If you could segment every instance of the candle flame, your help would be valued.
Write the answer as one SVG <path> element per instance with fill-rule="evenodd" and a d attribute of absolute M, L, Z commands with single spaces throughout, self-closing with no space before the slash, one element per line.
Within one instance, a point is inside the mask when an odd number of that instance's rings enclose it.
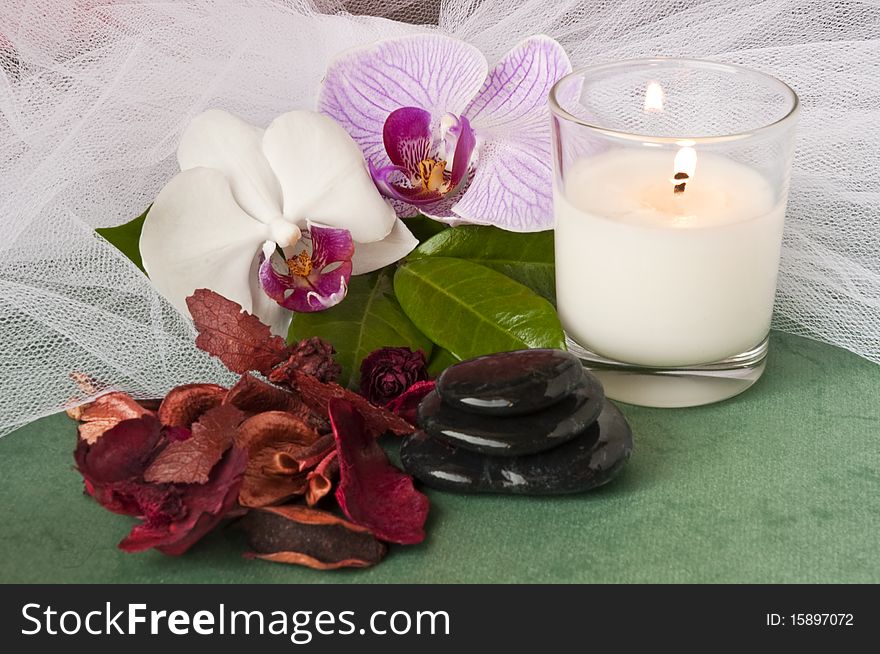
<path fill-rule="evenodd" d="M 650 81 L 647 85 L 645 93 L 644 106 L 644 111 L 651 113 L 662 112 L 664 107 L 664 93 L 660 84 L 655 81 Z"/>
<path fill-rule="evenodd" d="M 695 149 L 691 147 L 681 147 L 675 157 L 673 167 L 674 173 L 672 181 L 675 195 L 684 193 L 687 182 L 691 180 L 694 176 L 697 164 L 697 154 Z"/>

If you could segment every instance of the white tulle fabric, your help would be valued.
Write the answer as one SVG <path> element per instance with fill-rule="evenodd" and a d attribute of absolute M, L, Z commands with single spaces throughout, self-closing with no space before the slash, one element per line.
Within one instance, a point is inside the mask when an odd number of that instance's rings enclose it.
<path fill-rule="evenodd" d="M 524 37 L 545 32 L 566 48 L 574 66 L 648 55 L 688 55 L 748 65 L 777 75 L 797 89 L 803 104 L 776 310 L 776 327 L 845 347 L 876 362 L 880 361 L 880 4 L 877 0 L 702 0 L 488 1 L 476 0 L 420 1 L 298 2 L 294 0 L 214 0 L 210 2 L 112 2 L 108 0 L 0 0 L 0 434 L 114 386 L 144 397 L 158 397 L 176 383 L 231 380 L 220 364 L 195 349 L 190 321 L 165 302 L 135 266 L 94 233 L 94 227 L 118 225 L 141 213 L 176 171 L 175 151 L 181 132 L 192 117 L 212 106 L 225 109 L 263 127 L 276 115 L 294 108 L 312 108 L 327 61 L 344 49 L 391 36 L 438 29 L 478 46 L 492 63 Z M 83 391 L 70 376 L 91 377 L 94 387 Z M 344 10 L 385 15 L 396 20 L 345 14 Z"/>

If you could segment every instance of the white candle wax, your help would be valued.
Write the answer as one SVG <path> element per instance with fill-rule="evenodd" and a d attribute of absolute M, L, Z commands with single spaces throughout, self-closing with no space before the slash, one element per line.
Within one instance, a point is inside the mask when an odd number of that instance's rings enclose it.
<path fill-rule="evenodd" d="M 786 198 L 777 198 L 769 182 L 759 172 L 722 156 L 700 152 L 695 172 L 682 193 L 673 193 L 673 152 L 646 149 L 642 151 L 614 151 L 575 162 L 566 171 L 563 194 L 556 188 L 556 254 L 558 311 L 564 327 L 577 342 L 596 353 L 622 362 L 647 366 L 682 366 L 713 362 L 750 349 L 767 335 L 772 313 Z"/>

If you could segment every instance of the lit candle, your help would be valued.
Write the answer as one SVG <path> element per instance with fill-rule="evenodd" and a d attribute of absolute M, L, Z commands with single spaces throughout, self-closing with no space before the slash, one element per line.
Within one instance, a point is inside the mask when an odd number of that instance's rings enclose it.
<path fill-rule="evenodd" d="M 675 153 L 653 149 L 614 151 L 573 163 L 566 175 L 563 193 L 556 192 L 557 293 L 560 317 L 569 334 L 582 345 L 605 357 L 643 366 L 683 366 L 720 360 L 756 346 L 766 335 L 770 326 L 785 205 L 776 199 L 772 187 L 757 171 L 719 155 L 700 153 L 687 146 Z"/>
<path fill-rule="evenodd" d="M 690 406 L 722 400 L 742 392 L 759 378 L 764 369 L 777 278 L 797 106 L 796 94 L 782 82 L 764 73 L 714 62 L 674 59 L 646 59 L 605 64 L 573 72 L 558 82 L 550 95 L 553 133 L 557 308 L 571 348 L 602 380 L 609 398 L 651 406 Z"/>

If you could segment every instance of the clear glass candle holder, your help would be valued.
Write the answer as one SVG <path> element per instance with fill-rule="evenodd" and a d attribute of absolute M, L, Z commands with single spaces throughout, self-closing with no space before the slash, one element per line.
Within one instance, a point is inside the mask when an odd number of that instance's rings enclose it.
<path fill-rule="evenodd" d="M 791 87 L 771 76 L 738 66 L 696 60 L 648 59 L 601 65 L 576 71 L 559 81 L 550 93 L 554 154 L 554 192 L 557 304 L 570 347 L 602 379 L 609 397 L 634 404 L 665 407 L 695 406 L 725 399 L 748 389 L 763 373 L 774 299 L 792 155 L 798 100 Z"/>

